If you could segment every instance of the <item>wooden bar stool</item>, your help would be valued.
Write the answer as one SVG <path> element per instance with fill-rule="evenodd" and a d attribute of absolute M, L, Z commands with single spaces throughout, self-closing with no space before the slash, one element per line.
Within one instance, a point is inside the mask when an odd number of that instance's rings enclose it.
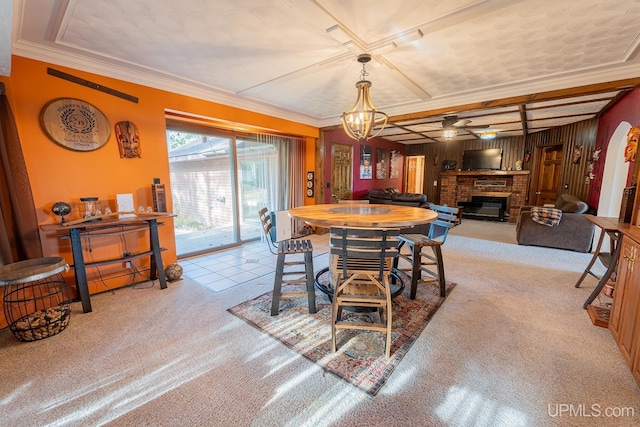
<path fill-rule="evenodd" d="M 427 283 L 438 282 L 441 297 L 446 296 L 446 282 L 441 247 L 445 241 L 449 230 L 457 223 L 459 209 L 446 206 L 432 205 L 428 208 L 438 213 L 438 219 L 430 223 L 429 234 L 401 234 L 398 238 L 399 242 L 398 249 L 399 253 L 393 265 L 395 271 L 410 279 L 411 283 L 410 292 L 410 299 L 416 299 L 417 283 Z M 399 259 L 403 259 L 411 263 L 411 269 L 399 269 Z M 410 252 L 402 254 L 401 250 L 405 244 Z M 423 251 L 423 248 L 430 248 L 431 252 Z M 423 278 L 423 271 L 430 277 Z"/>
<path fill-rule="evenodd" d="M 409 278 L 408 270 L 398 268 L 399 257 L 411 263 L 411 268 L 410 279 L 411 283 L 410 292 L 410 299 L 416 299 L 417 283 L 430 283 L 435 281 L 439 282 L 440 292 L 441 297 L 446 296 L 446 285 L 443 261 L 441 251 L 442 241 L 434 240 L 423 234 L 403 234 L 397 237 L 400 242 L 398 248 L 399 252 L 406 243 L 409 250 L 409 254 L 399 254 L 397 259 L 394 260 L 394 269 L 398 272 Z M 429 254 L 422 251 L 423 248 L 431 248 L 433 253 Z M 422 279 L 422 272 L 426 273 L 431 277 L 427 279 Z M 434 265 L 438 270 L 433 270 Z"/>
<path fill-rule="evenodd" d="M 278 315 L 280 298 L 300 297 L 307 296 L 309 309 L 309 313 L 316 313 L 313 260 L 313 247 L 310 239 L 303 239 L 285 240 L 280 242 L 276 245 L 273 241 L 271 231 L 273 227 L 270 216 L 266 208 L 259 209 L 259 215 L 263 228 L 264 233 L 271 252 L 278 255 L 274 283 L 272 302 L 271 315 L 274 316 Z M 282 293 L 282 284 L 306 284 L 306 292 L 300 292 Z M 286 267 L 305 264 L 304 270 L 285 271 Z M 299 277 L 295 279 L 284 279 L 294 275 Z M 300 274 L 304 274 L 304 278 L 300 278 Z"/>
<path fill-rule="evenodd" d="M 278 315 L 279 309 L 279 303 L 281 298 L 303 297 L 307 295 L 309 309 L 309 313 L 316 313 L 313 260 L 313 247 L 311 241 L 307 240 L 287 240 L 279 242 L 277 250 L 278 254 L 272 301 L 271 315 L 274 316 Z M 293 292 L 282 294 L 282 284 L 302 284 L 306 284 L 306 291 L 302 292 Z M 304 265 L 304 270 L 289 271 L 285 271 L 285 267 L 293 266 L 294 265 Z M 294 275 L 298 276 L 303 273 L 305 278 L 289 279 L 285 279 L 285 277 Z M 287 260 L 287 256 L 298 256 L 294 261 Z M 303 260 L 300 259 L 300 254 L 303 254 Z"/>

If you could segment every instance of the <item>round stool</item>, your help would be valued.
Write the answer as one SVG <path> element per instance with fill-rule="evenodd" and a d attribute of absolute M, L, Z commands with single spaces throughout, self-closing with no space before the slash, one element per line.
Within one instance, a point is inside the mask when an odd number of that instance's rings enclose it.
<path fill-rule="evenodd" d="M 43 339 L 54 335 L 62 331 L 68 326 L 70 315 L 70 293 L 68 285 L 60 273 L 69 269 L 64 259 L 60 257 L 46 257 L 17 262 L 0 267 L 0 286 L 4 286 L 4 312 L 7 323 L 14 336 L 22 341 L 33 341 Z"/>

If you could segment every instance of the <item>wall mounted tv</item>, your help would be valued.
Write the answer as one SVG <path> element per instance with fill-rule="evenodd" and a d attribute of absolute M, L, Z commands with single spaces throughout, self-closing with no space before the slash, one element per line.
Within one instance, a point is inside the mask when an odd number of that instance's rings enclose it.
<path fill-rule="evenodd" d="M 462 166 L 462 170 L 468 171 L 481 170 L 500 170 L 502 161 L 502 149 L 498 148 L 491 148 L 493 149 L 467 150 L 463 151 Z"/>

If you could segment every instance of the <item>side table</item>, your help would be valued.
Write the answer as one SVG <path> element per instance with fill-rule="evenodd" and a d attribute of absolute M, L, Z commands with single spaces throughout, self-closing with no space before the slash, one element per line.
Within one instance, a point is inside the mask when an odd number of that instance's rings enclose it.
<path fill-rule="evenodd" d="M 622 234 L 622 230 L 629 228 L 629 223 L 620 223 L 618 218 L 608 217 L 599 217 L 591 215 L 585 215 L 585 218 L 601 229 L 601 234 L 597 244 L 592 258 L 575 285 L 576 288 L 580 286 L 582 282 L 588 274 L 598 279 L 598 283 L 583 305 L 584 310 L 592 303 L 615 272 L 617 268 L 620 247 L 619 243 Z M 599 258 L 607 270 L 600 278 L 590 270 Z M 602 253 L 601 250 L 605 235 L 609 236 L 611 244 L 610 253 Z"/>

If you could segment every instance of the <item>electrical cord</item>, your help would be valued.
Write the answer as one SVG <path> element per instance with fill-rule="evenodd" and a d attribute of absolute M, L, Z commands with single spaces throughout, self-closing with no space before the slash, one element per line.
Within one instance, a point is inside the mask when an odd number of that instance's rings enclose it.
<path fill-rule="evenodd" d="M 97 273 L 99 278 L 99 282 L 101 282 L 104 287 L 114 295 L 115 295 L 115 290 L 109 287 L 106 283 L 99 268 L 98 266 L 94 267 Z M 91 238 L 88 238 L 88 248 L 89 256 L 90 258 L 92 263 L 95 262 L 92 251 Z"/>

